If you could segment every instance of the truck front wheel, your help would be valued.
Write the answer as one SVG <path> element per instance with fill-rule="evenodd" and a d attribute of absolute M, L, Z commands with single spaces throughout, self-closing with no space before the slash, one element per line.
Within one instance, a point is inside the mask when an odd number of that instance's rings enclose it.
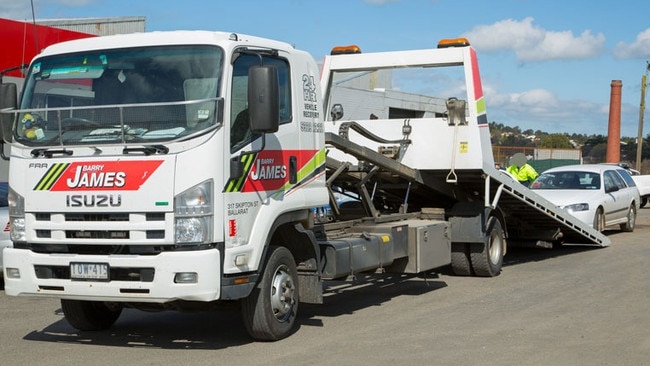
<path fill-rule="evenodd" d="M 296 266 L 292 253 L 285 247 L 270 247 L 266 266 L 259 282 L 248 297 L 242 300 L 242 312 L 243 320 L 247 330 L 252 337 L 258 340 L 273 341 L 287 337 L 293 330 L 297 314 L 299 298 Z"/>
<path fill-rule="evenodd" d="M 102 302 L 92 301 L 88 301 L 70 300 L 62 299 L 61 304 L 62 310 L 67 321 L 76 329 L 84 331 L 94 331 L 107 329 L 115 323 L 121 314 L 122 308 L 111 308 Z"/>

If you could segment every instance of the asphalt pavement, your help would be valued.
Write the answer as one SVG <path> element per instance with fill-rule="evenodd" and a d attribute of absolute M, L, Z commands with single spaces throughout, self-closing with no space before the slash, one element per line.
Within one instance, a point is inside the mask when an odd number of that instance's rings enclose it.
<path fill-rule="evenodd" d="M 299 365 L 644 365 L 650 362 L 650 208 L 640 210 L 635 232 L 607 231 L 613 245 L 607 248 L 565 247 L 558 249 L 511 249 L 507 255 L 502 274 L 494 278 L 455 277 L 444 271 L 417 276 L 387 275 L 349 282 L 328 282 L 323 305 L 300 305 L 299 330 L 289 338 L 273 343 L 252 342 L 245 331 L 237 309 L 214 312 L 181 313 L 175 312 L 151 313 L 128 309 L 110 330 L 102 332 L 78 332 L 65 321 L 57 299 L 8 297 L 0 290 L 0 362 L 7 364 L 88 365 Z"/>

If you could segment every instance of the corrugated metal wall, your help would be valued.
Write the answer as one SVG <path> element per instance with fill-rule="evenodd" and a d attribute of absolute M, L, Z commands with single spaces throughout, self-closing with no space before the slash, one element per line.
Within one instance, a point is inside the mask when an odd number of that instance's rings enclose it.
<path fill-rule="evenodd" d="M 104 36 L 118 34 L 136 33 L 145 31 L 145 24 L 146 18 L 139 16 L 133 16 L 131 17 L 90 18 L 66 19 L 37 20 L 37 24 L 63 29 L 90 34 L 100 36 Z"/>

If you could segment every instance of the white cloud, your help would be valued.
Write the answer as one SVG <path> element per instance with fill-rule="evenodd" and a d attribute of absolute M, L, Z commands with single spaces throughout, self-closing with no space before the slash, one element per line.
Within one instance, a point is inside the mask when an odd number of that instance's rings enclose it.
<path fill-rule="evenodd" d="M 623 42 L 619 42 L 616 47 L 614 51 L 614 55 L 616 58 L 623 59 L 646 58 L 650 57 L 650 27 L 637 35 L 635 41 L 630 44 Z"/>
<path fill-rule="evenodd" d="M 511 126 L 518 126 L 522 129 L 540 130 L 551 133 L 575 132 L 585 134 L 607 134 L 609 105 L 594 103 L 582 100 L 562 100 L 549 90 L 543 89 L 533 89 L 519 93 L 499 94 L 491 87 L 484 85 L 484 91 L 486 96 L 488 116 L 489 120 Z M 629 134 L 631 131 L 623 131 Z"/>
<path fill-rule="evenodd" d="M 533 89 L 526 92 L 505 94 L 485 95 L 491 109 L 499 109 L 509 115 L 516 116 L 527 116 L 534 119 L 546 118 L 551 115 L 557 115 L 561 103 L 554 94 L 547 90 L 543 89 Z"/>
<path fill-rule="evenodd" d="M 596 56 L 604 50 L 605 36 L 601 33 L 593 35 L 590 30 L 586 30 L 576 37 L 572 31 L 549 31 L 533 24 L 534 18 L 528 17 L 520 21 L 509 19 L 503 20 L 490 25 L 480 25 L 467 32 L 463 36 L 468 38 L 473 46 L 479 51 L 486 52 L 505 50 L 512 50 L 520 61 L 538 61 L 558 59 L 581 59 Z"/>
<path fill-rule="evenodd" d="M 31 2 L 26 0 L 0 0 L 0 17 L 17 20 L 32 20 L 32 15 Z M 61 7 L 79 7 L 87 5 L 96 1 L 97 0 L 33 0 L 36 19 L 39 19 L 39 10 L 47 6 L 51 6 L 56 8 Z"/>

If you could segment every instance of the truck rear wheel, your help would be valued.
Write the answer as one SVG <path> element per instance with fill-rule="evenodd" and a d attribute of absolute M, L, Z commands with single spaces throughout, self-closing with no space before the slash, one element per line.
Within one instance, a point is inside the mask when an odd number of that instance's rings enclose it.
<path fill-rule="evenodd" d="M 469 250 L 469 243 L 452 243 L 451 248 L 451 266 L 453 271 L 455 275 L 462 276 L 470 276 L 472 273 Z"/>
<path fill-rule="evenodd" d="M 499 275 L 502 267 L 505 244 L 505 238 L 501 223 L 495 216 L 488 219 L 486 231 L 487 240 L 483 243 L 476 243 L 471 245 L 470 251 L 470 255 L 473 271 L 475 275 L 483 277 L 493 277 Z"/>
<path fill-rule="evenodd" d="M 61 304 L 62 310 L 67 321 L 76 329 L 84 331 L 94 331 L 107 329 L 115 323 L 122 312 L 122 308 L 113 309 L 109 307 L 103 302 L 71 300 L 62 299 Z"/>
<path fill-rule="evenodd" d="M 298 279 L 295 261 L 290 251 L 283 247 L 270 247 L 267 263 L 260 281 L 248 297 L 242 300 L 242 312 L 243 320 L 247 330 L 252 337 L 258 340 L 274 341 L 287 337 L 293 330 L 297 314 L 299 298 L 297 279 Z"/>

